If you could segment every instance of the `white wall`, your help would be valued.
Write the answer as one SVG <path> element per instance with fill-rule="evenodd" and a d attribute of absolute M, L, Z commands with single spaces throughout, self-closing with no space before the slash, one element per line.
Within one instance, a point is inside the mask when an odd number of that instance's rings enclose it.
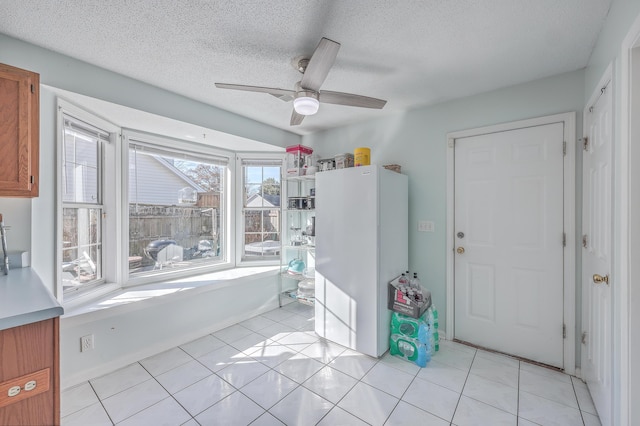
<path fill-rule="evenodd" d="M 577 111 L 577 127 L 582 128 L 582 111 L 584 103 L 584 71 L 580 70 L 524 84 L 412 111 L 390 118 L 372 121 L 303 136 L 303 144 L 312 146 L 321 158 L 352 151 L 355 147 L 366 146 L 371 148 L 372 163 L 383 164 L 396 163 L 402 165 L 402 173 L 409 175 L 409 266 L 412 271 L 417 271 L 422 281 L 432 292 L 433 299 L 440 312 L 441 327 L 446 329 L 446 282 L 445 278 L 446 264 L 446 134 L 455 131 L 571 111 Z M 431 220 L 435 222 L 435 233 L 417 232 L 418 220 Z M 579 178 L 581 172 L 581 164 L 577 164 L 576 173 Z M 577 320 L 581 314 L 578 308 Z"/>
<path fill-rule="evenodd" d="M 278 274 L 273 273 L 267 276 L 263 274 L 254 278 L 241 278 L 234 280 L 232 285 L 212 291 L 195 288 L 168 295 L 68 318 L 62 317 L 60 335 L 61 385 L 63 389 L 100 376 L 150 356 L 196 339 L 223 328 L 273 309 L 277 307 L 277 282 L 280 278 Z M 80 337 L 94 334 L 95 349 L 80 353 Z"/>

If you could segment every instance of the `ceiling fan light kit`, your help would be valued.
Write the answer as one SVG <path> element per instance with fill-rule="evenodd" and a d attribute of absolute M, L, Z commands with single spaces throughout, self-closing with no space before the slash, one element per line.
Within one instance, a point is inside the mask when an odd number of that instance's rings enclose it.
<path fill-rule="evenodd" d="M 318 112 L 320 102 L 316 93 L 308 91 L 297 92 L 296 97 L 293 101 L 295 111 L 299 114 L 304 115 L 312 115 Z"/>
<path fill-rule="evenodd" d="M 294 108 L 290 122 L 291 126 L 301 124 L 305 116 L 317 113 L 320 102 L 340 105 L 380 109 L 387 103 L 383 100 L 359 95 L 340 92 L 320 91 L 320 87 L 326 78 L 335 60 L 340 44 L 326 38 L 322 38 L 310 59 L 302 58 L 296 60 L 296 69 L 303 73 L 303 79 L 296 84 L 294 90 L 223 83 L 214 83 L 219 88 L 265 93 L 276 97 L 286 102 L 293 100 Z"/>

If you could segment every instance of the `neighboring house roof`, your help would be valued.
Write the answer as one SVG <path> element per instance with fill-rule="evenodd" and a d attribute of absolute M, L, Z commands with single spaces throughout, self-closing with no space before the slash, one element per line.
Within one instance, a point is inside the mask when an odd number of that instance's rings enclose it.
<path fill-rule="evenodd" d="M 276 195 L 266 194 L 263 196 L 257 193 L 250 196 L 247 200 L 247 207 L 280 207 L 280 195 Z"/>
<path fill-rule="evenodd" d="M 186 184 L 190 186 L 198 192 L 208 192 L 195 182 L 179 169 L 169 162 L 163 158 L 156 155 L 151 156 L 170 170 L 173 173 L 185 181 Z"/>
<path fill-rule="evenodd" d="M 176 205 L 180 204 L 180 192 L 186 188 L 190 188 L 197 192 L 202 193 L 206 191 L 169 162 L 155 155 L 150 154 L 136 155 L 134 172 L 130 175 L 129 182 L 129 201 L 135 203 L 157 205 Z"/>

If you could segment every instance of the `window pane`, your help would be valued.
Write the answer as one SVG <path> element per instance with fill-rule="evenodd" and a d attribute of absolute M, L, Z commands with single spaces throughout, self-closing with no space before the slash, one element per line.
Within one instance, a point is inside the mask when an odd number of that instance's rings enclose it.
<path fill-rule="evenodd" d="M 102 279 L 102 261 L 101 209 L 97 208 L 92 209 L 80 208 L 63 208 L 63 238 L 62 261 L 62 274 L 63 286 L 65 290 L 79 285 L 98 281 Z"/>
<path fill-rule="evenodd" d="M 281 238 L 280 224 L 281 173 L 281 167 L 270 164 L 260 164 L 260 160 L 252 160 L 243 165 L 243 185 L 244 245 L 242 257 L 246 259 L 254 259 L 268 257 L 272 259 L 280 254 Z"/>
<path fill-rule="evenodd" d="M 273 209 L 271 210 L 245 210 L 245 219 L 244 223 L 245 229 L 244 246 L 244 252 L 245 256 L 271 256 L 278 255 L 280 251 L 280 209 Z"/>
<path fill-rule="evenodd" d="M 96 204 L 100 203 L 98 186 L 99 166 L 99 157 L 100 141 L 89 136 L 65 129 L 64 144 L 63 177 L 63 202 L 87 203 Z"/>
<path fill-rule="evenodd" d="M 223 227 L 224 179 L 227 167 L 203 162 L 181 160 L 170 154 L 159 155 L 157 150 L 152 153 L 143 153 L 132 146 L 129 157 L 129 275 L 179 269 L 186 269 L 213 263 L 223 260 L 221 231 Z"/>
<path fill-rule="evenodd" d="M 244 176 L 244 195 L 243 193 L 244 206 L 249 208 L 266 207 L 280 207 L 280 191 L 281 187 L 280 174 L 280 167 L 268 167 L 246 166 Z"/>

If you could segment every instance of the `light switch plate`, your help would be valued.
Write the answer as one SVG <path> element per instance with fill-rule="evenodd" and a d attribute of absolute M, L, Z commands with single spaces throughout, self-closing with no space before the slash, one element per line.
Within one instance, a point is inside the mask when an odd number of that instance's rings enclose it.
<path fill-rule="evenodd" d="M 435 226 L 434 222 L 432 221 L 419 221 L 418 224 L 418 231 L 423 232 L 434 232 Z"/>

